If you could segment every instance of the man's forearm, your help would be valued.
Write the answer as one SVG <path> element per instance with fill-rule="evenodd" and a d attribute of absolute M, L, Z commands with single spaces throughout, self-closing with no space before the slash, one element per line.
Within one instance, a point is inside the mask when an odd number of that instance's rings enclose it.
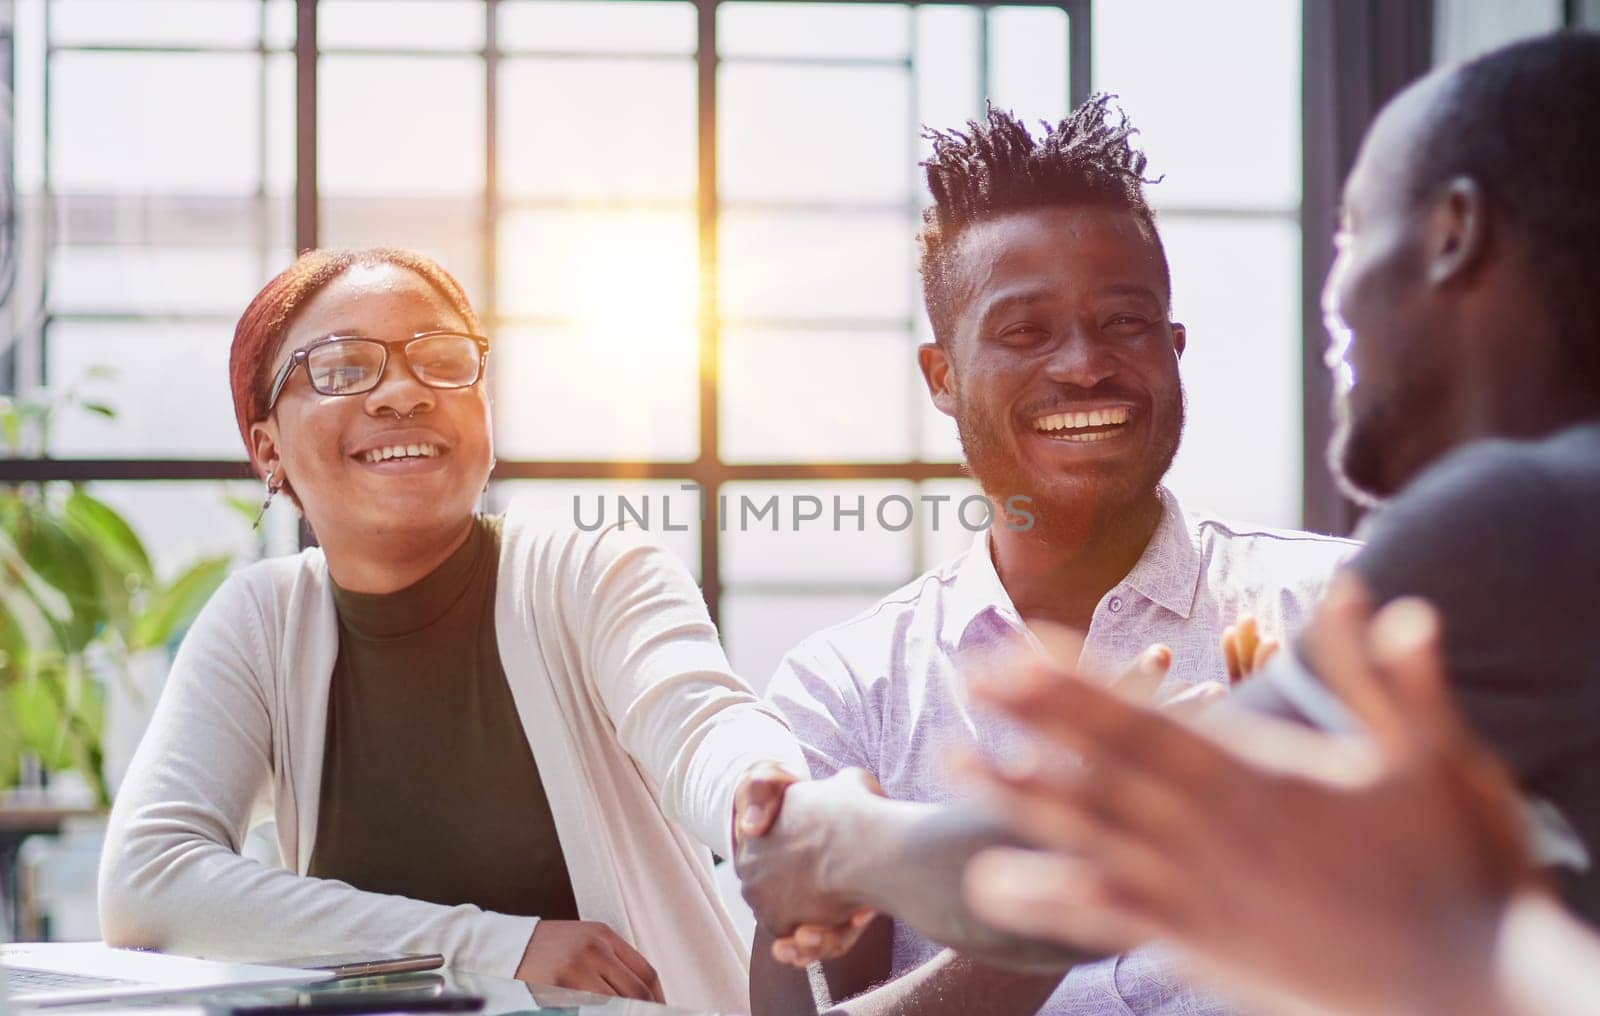
<path fill-rule="evenodd" d="M 841 844 L 825 875 L 836 884 L 832 887 L 916 929 L 927 937 L 977 959 L 1018 970 L 1053 972 L 1055 977 L 1075 963 L 1097 957 L 1057 944 L 1028 939 L 998 930 L 978 919 L 967 907 L 960 887 L 964 865 L 979 849 L 1014 841 L 974 810 L 876 798 L 858 802 L 849 815 L 841 815 Z"/>
<path fill-rule="evenodd" d="M 828 1008 L 823 1016 L 968 1016 L 972 1013 L 1000 1016 L 1032 1014 L 1048 999 L 1061 979 L 1061 972 L 1050 974 L 1026 973 L 998 969 L 948 949 L 902 976 Z"/>

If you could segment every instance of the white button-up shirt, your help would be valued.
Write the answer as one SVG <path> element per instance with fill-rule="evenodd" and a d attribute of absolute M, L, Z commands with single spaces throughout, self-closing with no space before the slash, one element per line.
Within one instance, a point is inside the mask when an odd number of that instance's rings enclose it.
<path fill-rule="evenodd" d="M 790 722 L 801 741 L 814 777 L 857 766 L 874 774 L 891 798 L 949 804 L 963 793 L 948 777 L 947 763 L 954 748 L 1005 741 L 1014 734 L 999 716 L 970 710 L 958 656 L 1027 635 L 1025 626 L 996 572 L 985 532 L 966 554 L 900 588 L 857 617 L 812 636 L 783 659 L 769 689 L 769 698 Z M 1255 616 L 1263 633 L 1286 640 L 1299 632 L 1332 571 L 1357 549 L 1352 541 L 1306 533 L 1237 525 L 1183 511 L 1174 496 L 1162 487 L 1163 515 L 1144 553 L 1126 577 L 1105 593 L 1093 613 L 1080 662 L 1084 668 L 1116 674 L 1152 643 L 1166 644 L 1174 654 L 1168 682 L 1226 681 L 1226 665 L 1219 642 L 1223 629 L 1246 613 Z M 1226 1010 L 1180 982 L 1156 948 L 1075 967 L 1040 1012 L 1078 1016 L 1192 1016 Z M 904 925 L 895 926 L 893 970 L 896 977 L 932 958 L 941 948 Z"/>

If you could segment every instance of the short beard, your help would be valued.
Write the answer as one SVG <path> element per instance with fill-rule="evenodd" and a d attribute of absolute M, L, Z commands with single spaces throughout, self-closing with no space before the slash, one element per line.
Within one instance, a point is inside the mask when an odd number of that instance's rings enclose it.
<path fill-rule="evenodd" d="M 1363 508 L 1375 508 L 1399 492 L 1434 456 L 1421 454 L 1426 440 L 1421 438 L 1447 410 L 1448 393 L 1425 367 L 1404 354 L 1395 364 L 1394 382 L 1382 391 L 1368 393 L 1358 414 L 1352 392 L 1337 379 L 1332 407 L 1335 426 L 1328 445 L 1328 465 L 1342 493 Z"/>
<path fill-rule="evenodd" d="M 1370 510 L 1378 507 L 1394 493 L 1387 480 L 1382 450 L 1386 442 L 1381 429 L 1369 419 L 1358 424 L 1351 411 L 1349 401 L 1347 396 L 1334 400 L 1334 425 L 1326 453 L 1327 464 L 1341 493 L 1349 500 L 1361 507 Z"/>
<path fill-rule="evenodd" d="M 1033 517 L 1027 534 L 1042 539 L 1082 539 L 1132 518 L 1140 502 L 1150 497 L 1168 472 L 1179 448 L 1186 419 L 1186 392 L 1179 387 L 1175 413 L 1161 432 L 1156 433 L 1153 450 L 1131 468 L 1120 472 L 1049 478 L 1045 484 L 1024 469 L 1002 438 L 1010 419 L 991 415 L 985 408 L 967 402 L 958 386 L 956 424 L 967 467 L 995 508 L 996 525 L 1005 525 L 1007 503 L 1014 497 L 1028 498 L 1024 506 Z"/>

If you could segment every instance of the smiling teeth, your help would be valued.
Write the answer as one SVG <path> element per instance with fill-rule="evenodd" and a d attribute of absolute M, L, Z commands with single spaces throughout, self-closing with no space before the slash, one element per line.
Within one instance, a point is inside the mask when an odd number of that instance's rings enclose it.
<path fill-rule="evenodd" d="M 433 458 L 439 454 L 437 447 L 430 443 L 387 446 L 366 452 L 362 457 L 367 463 L 375 463 L 398 458 Z"/>
<path fill-rule="evenodd" d="M 1109 409 L 1086 412 L 1072 412 L 1055 414 L 1037 419 L 1034 424 L 1035 429 L 1041 432 L 1057 432 L 1094 427 L 1126 424 L 1132 413 L 1128 407 L 1114 407 Z M 1110 434 L 1096 434 L 1094 435 L 1071 435 L 1072 440 L 1100 439 Z"/>
<path fill-rule="evenodd" d="M 1116 432 L 1111 431 L 1096 432 L 1079 434 L 1067 433 L 1056 433 L 1051 435 L 1052 439 L 1072 443 L 1092 443 L 1109 439 L 1115 436 Z"/>

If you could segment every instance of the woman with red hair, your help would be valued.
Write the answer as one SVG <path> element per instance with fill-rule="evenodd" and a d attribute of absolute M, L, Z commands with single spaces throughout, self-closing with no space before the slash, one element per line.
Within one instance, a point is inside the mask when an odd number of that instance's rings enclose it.
<path fill-rule="evenodd" d="M 189 632 L 113 811 L 99 884 L 102 930 L 110 943 L 255 959 L 361 950 L 440 952 L 457 968 L 729 1012 L 748 1009 L 746 955 L 714 888 L 707 846 L 730 857 L 734 801 L 742 780 L 763 764 L 806 772 L 791 733 L 731 671 L 694 581 L 672 555 L 636 532 L 541 528 L 515 505 L 498 518 L 475 513 L 493 464 L 490 404 L 482 381 L 491 348 L 462 289 L 443 268 L 414 252 L 383 248 L 306 254 L 266 286 L 241 316 L 229 363 L 238 427 L 268 494 L 292 498 L 321 546 L 241 570 L 220 589 Z M 241 855 L 248 828 L 271 818 L 283 868 Z"/>

